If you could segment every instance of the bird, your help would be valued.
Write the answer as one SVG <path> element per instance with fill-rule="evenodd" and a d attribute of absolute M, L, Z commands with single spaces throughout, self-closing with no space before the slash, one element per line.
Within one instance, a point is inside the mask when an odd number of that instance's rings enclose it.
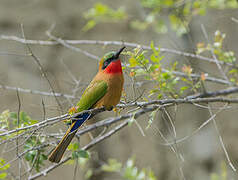
<path fill-rule="evenodd" d="M 99 108 L 103 107 L 106 110 L 111 110 L 119 103 L 121 96 L 123 88 L 124 80 L 121 63 L 120 56 L 121 52 L 125 49 L 125 45 L 124 47 L 120 48 L 117 52 L 113 51 L 107 53 L 103 56 L 99 62 L 99 67 L 98 71 L 96 75 L 85 90 L 76 106 L 69 109 L 69 114 L 73 115 L 72 114 L 95 108 Z M 56 163 L 59 163 L 63 155 L 76 133 L 80 127 L 84 122 L 92 117 L 92 114 L 86 112 L 81 114 L 73 119 L 78 119 L 70 122 L 72 122 L 70 126 L 61 140 L 58 144 L 53 150 L 48 157 L 49 161 Z"/>

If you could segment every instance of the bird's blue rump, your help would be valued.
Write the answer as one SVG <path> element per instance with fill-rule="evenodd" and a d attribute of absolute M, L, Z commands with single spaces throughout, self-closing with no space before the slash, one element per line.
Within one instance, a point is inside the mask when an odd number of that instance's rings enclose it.
<path fill-rule="evenodd" d="M 73 126 L 70 131 L 71 132 L 72 132 L 78 129 L 85 121 L 91 117 L 91 114 L 87 113 L 83 113 L 83 114 L 78 115 L 80 116 L 74 117 L 78 120 L 75 120 L 74 124 L 73 122 Z"/>

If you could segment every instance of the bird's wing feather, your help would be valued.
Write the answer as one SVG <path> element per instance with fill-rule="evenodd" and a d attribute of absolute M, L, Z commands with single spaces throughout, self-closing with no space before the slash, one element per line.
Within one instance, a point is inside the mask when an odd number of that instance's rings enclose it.
<path fill-rule="evenodd" d="M 80 112 L 84 110 L 90 109 L 99 100 L 106 94 L 107 90 L 108 87 L 106 82 L 102 80 L 98 81 L 92 81 L 88 87 L 83 94 L 80 100 L 77 105 L 78 108 L 76 112 Z M 49 160 L 53 162 L 57 162 L 58 163 L 61 159 L 65 151 L 72 140 L 77 131 L 77 130 L 86 120 L 90 118 L 90 114 L 88 113 L 82 113 L 84 114 L 78 116 L 79 120 L 74 121 L 69 128 L 60 142 L 52 152 L 49 157 Z"/>
<path fill-rule="evenodd" d="M 78 108 L 78 112 L 92 108 L 94 104 L 98 101 L 106 94 L 108 86 L 106 82 L 102 80 L 97 80 L 99 81 L 92 81 L 84 92 L 80 100 L 77 104 Z"/>
<path fill-rule="evenodd" d="M 92 81 L 85 91 L 84 92 L 80 100 L 77 104 L 77 108 L 76 112 L 80 112 L 84 110 L 87 110 L 93 107 L 93 105 L 97 103 L 106 93 L 107 91 L 107 87 L 108 87 L 106 82 L 102 80 L 98 81 Z M 86 113 L 83 114 L 76 118 L 79 118 L 79 120 L 76 120 L 75 123 L 72 124 L 70 128 L 70 132 L 72 132 L 78 129 L 86 120 L 90 118 L 90 114 Z"/>

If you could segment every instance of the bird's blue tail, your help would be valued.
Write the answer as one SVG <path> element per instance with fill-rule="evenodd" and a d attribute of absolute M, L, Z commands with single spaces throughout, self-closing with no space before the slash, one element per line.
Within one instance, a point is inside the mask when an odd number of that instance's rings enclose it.
<path fill-rule="evenodd" d="M 72 132 L 78 129 L 86 120 L 90 118 L 91 114 L 87 113 L 82 113 L 84 114 L 80 114 L 80 115 L 76 117 L 78 119 L 74 121 L 76 122 L 74 122 L 72 128 L 71 126 L 70 132 Z"/>
<path fill-rule="evenodd" d="M 51 162 L 55 162 L 58 163 L 61 159 L 65 151 L 72 140 L 76 133 L 78 128 L 88 119 L 91 117 L 91 114 L 87 113 L 84 113 L 76 117 L 77 119 L 78 120 L 74 120 L 70 127 L 68 129 L 64 136 L 60 142 L 57 146 L 52 152 L 49 157 L 49 159 Z"/>

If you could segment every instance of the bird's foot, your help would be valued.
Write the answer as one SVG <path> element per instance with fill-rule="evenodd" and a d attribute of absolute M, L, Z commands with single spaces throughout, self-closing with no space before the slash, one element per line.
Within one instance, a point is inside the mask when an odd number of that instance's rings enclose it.
<path fill-rule="evenodd" d="M 68 112 L 71 116 L 72 115 L 76 113 L 77 113 L 78 107 L 79 106 L 74 106 L 72 107 L 68 110 Z"/>
<path fill-rule="evenodd" d="M 112 111 L 113 110 L 113 106 L 103 106 L 105 110 L 106 109 L 108 111 Z"/>
<path fill-rule="evenodd" d="M 116 115 L 120 115 L 120 114 L 122 110 L 122 108 L 120 108 L 114 107 L 113 110 L 116 114 Z"/>

